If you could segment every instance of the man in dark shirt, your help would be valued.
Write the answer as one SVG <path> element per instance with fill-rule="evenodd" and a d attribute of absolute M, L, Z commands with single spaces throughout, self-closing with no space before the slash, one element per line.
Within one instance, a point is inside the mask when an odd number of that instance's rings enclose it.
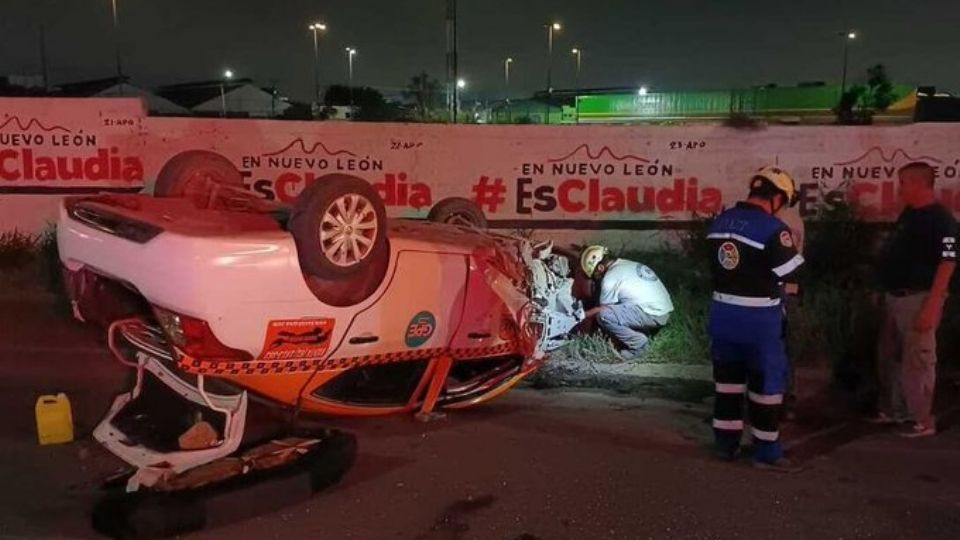
<path fill-rule="evenodd" d="M 913 162 L 899 169 L 900 195 L 906 207 L 897 220 L 895 228 L 885 243 L 879 260 L 878 275 L 885 294 L 884 321 L 878 352 L 879 381 L 881 393 L 878 414 L 874 421 L 881 424 L 901 424 L 899 434 L 906 437 L 921 437 L 935 435 L 936 427 L 932 411 L 936 366 L 936 332 L 941 320 L 943 306 L 956 264 L 956 223 L 950 211 L 936 201 L 934 192 L 935 170 L 927 163 Z"/>

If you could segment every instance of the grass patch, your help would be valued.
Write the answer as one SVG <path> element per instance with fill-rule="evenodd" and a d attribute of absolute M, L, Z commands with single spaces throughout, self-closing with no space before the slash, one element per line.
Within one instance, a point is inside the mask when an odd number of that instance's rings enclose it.
<path fill-rule="evenodd" d="M 561 348 L 551 353 L 551 360 L 559 357 L 587 365 L 604 364 L 610 364 L 622 362 L 609 339 L 597 332 L 589 335 L 579 336 L 571 340 Z"/>
<path fill-rule="evenodd" d="M 830 364 L 839 378 L 860 379 L 871 369 L 877 337 L 879 310 L 871 301 L 871 264 L 879 236 L 878 228 L 864 223 L 853 208 L 838 206 L 821 215 L 808 232 L 806 253 L 808 261 L 802 279 L 803 301 L 791 311 L 788 350 L 794 362 L 801 365 Z M 675 306 L 670 322 L 655 336 L 643 361 L 655 363 L 702 364 L 710 363 L 710 342 L 707 330 L 712 287 L 708 261 L 715 255 L 706 235 L 708 221 L 704 220 L 683 238 L 679 249 L 662 248 L 644 251 L 622 251 L 619 256 L 646 264 L 654 270 L 669 290 Z M 571 343 L 569 353 L 588 361 L 614 362 L 618 361 L 606 339 L 589 338 Z M 960 328 L 960 309 L 948 309 L 944 325 Z"/>
<path fill-rule="evenodd" d="M 69 305 L 61 273 L 61 265 L 56 240 L 56 228 L 52 225 L 40 234 L 30 234 L 17 230 L 0 233 L 0 298 L 11 300 L 35 300 L 56 302 L 65 306 Z"/>
<path fill-rule="evenodd" d="M 670 293 L 675 309 L 668 324 L 658 332 L 651 342 L 643 361 L 655 363 L 702 364 L 709 363 L 709 339 L 707 335 L 707 323 L 710 301 L 710 278 L 707 258 L 693 258 L 685 251 L 672 251 L 661 249 L 656 251 L 636 252 L 625 252 L 620 256 L 643 263 L 653 269 L 664 283 Z"/>
<path fill-rule="evenodd" d="M 0 270 L 7 271 L 12 271 L 23 267 L 33 261 L 39 252 L 40 240 L 40 235 L 31 235 L 18 230 L 0 232 Z"/>

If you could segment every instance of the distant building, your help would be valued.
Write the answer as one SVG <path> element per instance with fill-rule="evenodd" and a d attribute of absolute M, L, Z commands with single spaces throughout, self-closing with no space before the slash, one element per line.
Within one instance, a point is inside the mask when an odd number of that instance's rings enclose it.
<path fill-rule="evenodd" d="M 322 108 L 318 108 L 318 113 L 322 112 L 325 113 L 328 120 L 338 120 L 342 121 L 347 120 L 352 120 L 355 115 L 358 108 L 354 106 L 334 105 L 330 105 Z"/>
<path fill-rule="evenodd" d="M 557 89 L 550 94 L 539 92 L 531 99 L 500 101 L 492 105 L 486 113 L 491 123 L 577 124 L 598 123 L 626 124 L 639 123 L 669 124 L 682 123 L 722 123 L 738 117 L 790 124 L 814 124 L 833 123 L 837 120 L 834 111 L 840 96 L 840 86 L 818 82 L 801 84 L 795 87 L 780 87 L 772 85 L 751 88 L 703 91 L 656 92 L 627 87 L 572 90 Z M 876 122 L 899 123 L 912 121 L 917 107 L 917 90 L 912 86 L 894 85 L 894 103 L 886 110 L 873 116 Z"/>
<path fill-rule="evenodd" d="M 224 114 L 231 117 L 269 118 L 283 116 L 286 110 L 291 106 L 287 99 L 282 97 L 274 90 L 266 90 L 253 84 L 250 78 L 226 81 L 208 81 L 179 84 L 161 87 L 157 92 L 162 97 L 190 111 L 194 114 L 204 116 L 219 116 Z"/>
<path fill-rule="evenodd" d="M 574 123 L 654 123 L 721 122 L 736 116 L 758 118 L 781 123 L 832 123 L 836 116 L 833 110 L 839 101 L 841 92 L 839 85 L 828 85 L 821 83 L 810 83 L 794 87 L 780 87 L 773 85 L 742 89 L 684 92 L 642 92 L 637 89 L 628 89 L 599 93 L 580 92 L 573 107 Z M 894 85 L 895 102 L 885 111 L 876 115 L 877 121 L 908 122 L 912 120 L 917 98 L 914 86 Z"/>
<path fill-rule="evenodd" d="M 143 100 L 150 114 L 157 115 L 186 116 L 191 114 L 189 110 L 148 90 L 131 84 L 129 77 L 113 77 L 102 79 L 61 84 L 57 88 L 57 95 L 68 97 L 137 97 Z"/>
<path fill-rule="evenodd" d="M 29 96 L 43 96 L 47 94 L 47 90 L 42 75 L 13 75 L 0 76 L 0 96 L 22 97 Z"/>
<path fill-rule="evenodd" d="M 488 123 L 505 124 L 554 124 L 573 123 L 573 118 L 569 116 L 568 107 L 538 99 L 521 99 L 517 100 L 500 101 L 493 104 L 481 115 Z"/>

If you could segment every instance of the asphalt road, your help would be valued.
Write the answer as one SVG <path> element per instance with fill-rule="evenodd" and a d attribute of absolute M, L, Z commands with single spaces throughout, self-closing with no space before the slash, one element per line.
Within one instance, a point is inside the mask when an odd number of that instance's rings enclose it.
<path fill-rule="evenodd" d="M 805 472 L 787 476 L 753 470 L 749 465 L 713 462 L 706 450 L 710 432 L 704 421 L 707 405 L 583 392 L 518 390 L 487 406 L 424 425 L 406 417 L 326 422 L 357 433 L 360 449 L 358 461 L 339 486 L 286 510 L 193 535 L 191 539 L 265 538 L 459 540 L 611 539 L 632 538 L 960 538 L 960 429 L 948 429 L 936 438 L 908 442 L 851 420 L 836 417 L 790 428 L 794 452 L 810 467 Z M 103 352 L 96 335 L 53 315 L 42 306 L 5 304 L 0 332 L 0 404 L 5 418 L 0 423 L 0 538 L 95 538 L 87 518 L 97 479 L 121 466 L 119 462 L 88 439 L 56 447 L 38 447 L 35 441 L 33 403 L 40 393 L 62 389 L 72 398 L 78 430 L 82 436 L 95 424 L 115 393 L 123 389 L 125 374 Z"/>

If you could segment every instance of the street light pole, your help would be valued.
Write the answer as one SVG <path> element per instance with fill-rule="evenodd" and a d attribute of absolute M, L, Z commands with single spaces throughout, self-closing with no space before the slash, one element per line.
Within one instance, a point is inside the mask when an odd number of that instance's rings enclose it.
<path fill-rule="evenodd" d="M 229 81 L 233 76 L 233 71 L 229 69 L 226 69 L 223 74 L 223 77 L 220 82 L 220 89 L 221 105 L 222 109 L 221 114 L 222 118 L 227 116 L 227 109 L 225 97 L 225 81 Z"/>
<path fill-rule="evenodd" d="M 579 85 L 580 78 L 582 59 L 582 48 L 572 48 L 572 54 L 575 55 L 576 61 L 575 83 L 574 88 L 576 96 L 574 96 L 575 102 L 575 123 L 579 124 L 579 93 L 580 83 Z"/>
<path fill-rule="evenodd" d="M 583 52 L 581 48 L 574 48 L 571 52 L 575 57 L 576 61 L 575 82 L 575 90 L 579 90 L 579 83 L 581 71 L 582 59 L 582 52 Z"/>
<path fill-rule="evenodd" d="M 318 107 L 321 100 L 320 92 L 319 61 L 318 36 L 318 32 L 326 30 L 326 25 L 318 22 L 310 25 L 308 28 L 312 31 L 313 37 L 314 63 L 314 75 L 315 97 Z"/>
<path fill-rule="evenodd" d="M 548 33 L 548 55 L 547 78 L 547 90 L 548 94 L 551 94 L 553 89 L 552 82 L 552 63 L 553 53 L 554 31 L 560 31 L 562 27 L 559 23 L 555 22 L 546 26 Z"/>
<path fill-rule="evenodd" d="M 843 50 L 843 59 L 842 74 L 840 94 L 840 99 L 842 100 L 845 93 L 848 65 L 849 44 L 858 37 L 855 31 L 850 31 L 846 32 L 841 32 L 837 34 L 843 38 L 844 47 Z"/>
<path fill-rule="evenodd" d="M 505 102 L 507 110 L 508 122 L 512 122 L 512 116 L 510 106 L 510 67 L 513 62 L 513 58 L 509 57 L 504 60 L 504 71 L 505 93 Z"/>
<path fill-rule="evenodd" d="M 357 53 L 357 50 L 351 47 L 347 47 L 346 49 L 348 60 L 348 87 L 350 103 L 351 115 L 353 111 L 354 101 L 353 85 L 354 67 L 353 69 L 354 61 L 354 57 Z"/>
<path fill-rule="evenodd" d="M 459 78 L 456 82 L 456 93 L 455 97 L 456 103 L 456 109 L 457 111 L 461 110 L 461 100 L 462 92 L 466 87 L 466 82 L 464 78 Z"/>

